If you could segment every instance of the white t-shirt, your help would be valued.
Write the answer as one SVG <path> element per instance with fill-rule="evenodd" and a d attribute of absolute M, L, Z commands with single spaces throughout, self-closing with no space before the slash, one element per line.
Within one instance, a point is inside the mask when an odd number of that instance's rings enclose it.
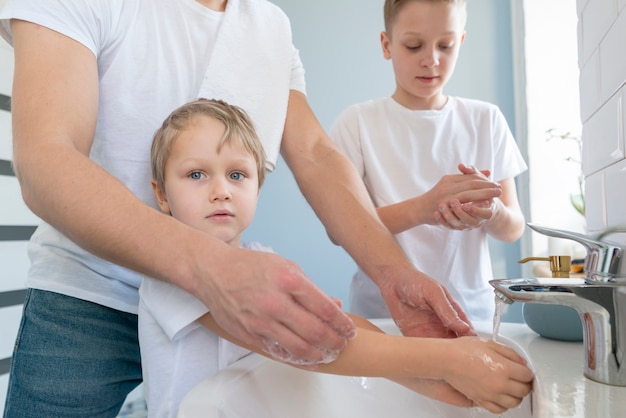
<path fill-rule="evenodd" d="M 202 381 L 249 353 L 249 351 L 222 339 L 199 324 L 197 320 L 209 311 L 204 304 L 190 294 L 171 284 L 145 277 L 140 288 L 139 319 L 139 333 L 145 394 L 151 418 L 159 418 L 174 417 L 183 398 L 190 390 Z M 242 248 L 259 251 L 273 252 L 271 248 L 263 246 L 255 242 L 241 244 Z"/>
<path fill-rule="evenodd" d="M 247 72 L 245 83 L 267 86 L 267 73 L 285 72 L 272 67 L 284 63 L 291 78 L 284 87 L 305 92 L 304 71 L 297 51 L 291 42 L 291 31 L 288 19 L 278 7 L 266 0 L 229 0 L 226 13 L 215 12 L 192 0 L 6 0 L 0 14 L 0 34 L 11 44 L 10 18 L 33 22 L 56 31 L 75 40 L 89 49 L 97 59 L 100 88 L 98 120 L 90 158 L 122 182 L 144 203 L 156 207 L 151 187 L 150 150 L 153 134 L 168 114 L 177 107 L 196 98 L 211 80 L 204 80 L 215 49 L 232 36 L 220 32 L 229 16 L 237 13 L 246 19 L 246 28 L 238 33 L 249 38 L 248 45 L 228 49 L 235 68 L 229 71 L 228 65 L 219 65 L 226 75 L 247 64 L 259 70 Z M 97 303 L 126 312 L 136 313 L 141 275 L 98 258 L 80 248 L 51 226 L 43 222 L 32 237 L 29 247 L 31 266 L 26 283 L 28 287 L 53 291 Z M 284 123 L 284 113 L 277 118 L 276 136 L 262 138 L 269 160 L 268 169 L 272 170 L 276 161 Z M 266 42 L 263 31 L 269 21 L 272 36 L 283 38 L 288 43 L 290 56 L 285 60 L 276 60 L 276 45 Z M 251 106 L 241 106 L 251 114 L 280 111 L 271 106 L 272 94 L 254 96 Z M 258 62 L 259 52 L 266 50 L 271 58 Z M 278 96 L 289 95 L 281 86 Z M 245 54 L 248 48 L 255 48 L 255 54 Z M 253 122 L 260 125 L 265 122 L 253 117 Z M 256 62 L 244 62 L 252 55 Z M 217 79 L 215 83 L 223 84 L 225 80 Z"/>
<path fill-rule="evenodd" d="M 457 165 L 461 163 L 491 170 L 491 180 L 498 181 L 517 176 L 527 168 L 503 115 L 496 106 L 485 102 L 454 97 L 449 97 L 447 104 L 440 110 L 409 110 L 390 98 L 373 100 L 351 106 L 342 113 L 331 128 L 330 136 L 355 165 L 365 184 L 376 207 L 386 206 L 423 194 L 432 188 L 444 175 L 459 173 Z M 432 225 L 421 225 L 396 235 L 397 240 L 412 263 L 421 271 L 443 284 L 473 320 L 492 320 L 494 308 L 493 292 L 487 281 L 493 277 L 486 232 L 481 228 L 465 231 L 455 231 Z M 351 289 L 351 310 L 369 318 L 390 316 L 378 288 L 360 269 L 354 276 Z"/>

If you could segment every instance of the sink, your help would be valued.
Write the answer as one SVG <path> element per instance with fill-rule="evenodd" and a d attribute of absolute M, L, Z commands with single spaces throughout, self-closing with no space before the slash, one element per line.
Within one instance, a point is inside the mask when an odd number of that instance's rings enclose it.
<path fill-rule="evenodd" d="M 188 394 L 181 404 L 177 418 L 289 418 L 296 417 L 300 418 L 391 417 L 397 418 L 412 417 L 441 417 L 468 418 L 491 417 L 524 418 L 533 416 L 531 396 L 527 396 L 519 406 L 499 416 L 478 408 L 459 408 L 422 396 L 399 385 L 382 378 L 346 377 L 300 370 L 265 358 L 257 354 L 252 354 L 231 365 L 214 376 L 203 381 Z M 387 333 L 399 335 L 399 331 L 393 321 L 387 319 L 372 321 Z M 522 356 L 526 352 L 512 340 L 500 336 L 499 341 L 514 348 Z M 482 337 L 491 338 L 491 331 L 477 327 Z"/>

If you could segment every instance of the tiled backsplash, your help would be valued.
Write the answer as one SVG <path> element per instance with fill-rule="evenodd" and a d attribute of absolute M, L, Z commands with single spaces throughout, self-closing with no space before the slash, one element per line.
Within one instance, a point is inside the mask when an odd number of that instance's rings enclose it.
<path fill-rule="evenodd" d="M 626 56 L 624 52 L 624 39 L 626 39 L 626 0 L 577 0 L 577 6 L 579 21 L 578 28 L 581 116 L 583 124 L 583 167 L 586 177 L 585 192 L 587 213 L 586 217 L 588 232 L 593 233 L 609 226 L 626 225 L 626 195 L 623 191 L 626 183 L 626 137 L 623 129 L 626 124 Z M 610 238 L 617 240 L 626 240 L 623 235 Z"/>

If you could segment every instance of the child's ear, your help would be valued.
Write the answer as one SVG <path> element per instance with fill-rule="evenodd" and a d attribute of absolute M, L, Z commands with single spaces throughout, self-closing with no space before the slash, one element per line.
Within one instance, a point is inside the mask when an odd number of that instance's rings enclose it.
<path fill-rule="evenodd" d="M 464 31 L 461 37 L 461 45 L 464 41 L 466 36 L 466 32 Z"/>
<path fill-rule="evenodd" d="M 386 60 L 392 59 L 391 58 L 391 54 L 389 50 L 389 46 L 390 42 L 388 35 L 383 30 L 380 35 L 380 39 L 383 55 Z"/>
<path fill-rule="evenodd" d="M 167 214 L 171 213 L 165 192 L 158 186 L 156 180 L 153 179 L 151 183 L 152 184 L 153 192 L 156 198 L 157 204 L 162 212 Z"/>

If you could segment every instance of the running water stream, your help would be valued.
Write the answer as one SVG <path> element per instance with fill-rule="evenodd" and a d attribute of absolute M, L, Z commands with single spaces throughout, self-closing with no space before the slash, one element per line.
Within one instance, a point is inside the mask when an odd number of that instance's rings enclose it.
<path fill-rule="evenodd" d="M 495 295 L 495 311 L 493 321 L 493 330 L 492 339 L 497 342 L 498 339 L 500 326 L 503 314 L 506 307 L 506 303 L 502 299 Z"/>

